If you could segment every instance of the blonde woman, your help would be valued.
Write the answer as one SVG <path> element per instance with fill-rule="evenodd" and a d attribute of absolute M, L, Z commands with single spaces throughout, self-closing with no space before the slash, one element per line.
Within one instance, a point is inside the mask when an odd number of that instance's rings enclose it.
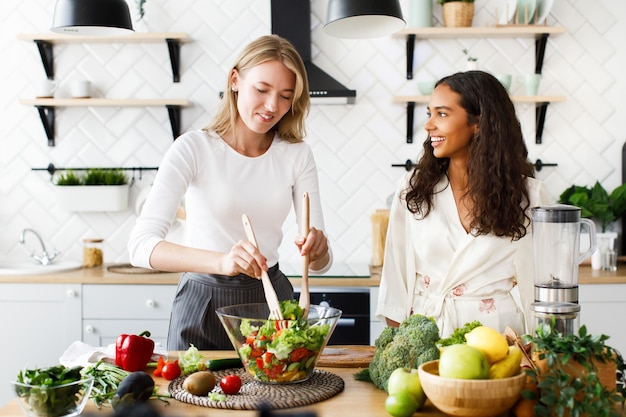
<path fill-rule="evenodd" d="M 224 95 L 214 120 L 204 129 L 185 133 L 176 140 L 163 158 L 150 193 L 131 235 L 128 247 L 133 265 L 166 271 L 184 272 L 178 287 L 171 314 L 167 348 L 171 350 L 185 350 L 192 344 L 200 349 L 228 349 L 232 347 L 215 313 L 215 309 L 227 305 L 265 301 L 260 277 L 262 269 L 267 271 L 280 299 L 294 299 L 292 286 L 278 266 L 278 249 L 283 239 L 282 226 L 293 206 L 299 225 L 302 196 L 307 191 L 310 199 L 310 231 L 307 236 L 297 236 L 293 242 L 301 254 L 309 254 L 311 271 L 324 272 L 331 266 L 332 257 L 325 233 L 319 193 L 317 170 L 311 149 L 303 140 L 305 134 L 304 123 L 310 104 L 306 71 L 301 58 L 291 43 L 275 34 L 258 38 L 244 48 L 228 75 Z M 186 245 L 168 242 L 165 237 L 183 196 L 185 201 L 187 236 Z M 241 219 L 244 213 L 251 218 L 262 254 L 246 239 Z"/>

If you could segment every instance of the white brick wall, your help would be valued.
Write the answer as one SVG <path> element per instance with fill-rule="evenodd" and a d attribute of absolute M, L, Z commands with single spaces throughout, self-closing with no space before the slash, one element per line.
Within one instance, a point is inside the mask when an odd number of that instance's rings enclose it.
<path fill-rule="evenodd" d="M 384 205 L 403 171 L 389 165 L 416 158 L 421 146 L 425 108 L 416 106 L 415 144 L 405 144 L 405 107 L 390 102 L 393 95 L 414 93 L 417 80 L 437 78 L 464 68 L 462 49 L 469 48 L 483 70 L 520 74 L 534 69 L 534 45 L 531 39 L 480 40 L 476 39 L 418 41 L 415 81 L 405 80 L 405 42 L 392 37 L 373 40 L 340 40 L 328 37 L 322 29 L 327 0 L 312 0 L 313 59 L 317 64 L 358 94 L 356 105 L 315 105 L 308 120 L 308 136 L 319 165 L 327 226 L 337 261 L 368 262 L 371 250 L 369 214 Z M 23 227 L 34 227 L 49 242 L 71 258 L 81 259 L 81 238 L 93 235 L 105 238 L 105 262 L 127 262 L 125 243 L 136 216 L 132 209 L 119 213 L 70 213 L 56 204 L 47 173 L 30 171 L 32 167 L 59 166 L 156 166 L 172 139 L 166 110 L 161 108 L 57 108 L 56 147 L 48 147 L 36 109 L 19 104 L 19 98 L 33 98 L 36 83 L 45 76 L 35 45 L 15 38 L 18 33 L 46 32 L 50 26 L 55 0 L 1 0 L 0 5 L 0 50 L 3 54 L 0 76 L 0 260 L 25 256 L 17 240 Z M 573 182 L 591 184 L 598 178 L 610 191 L 621 182 L 621 154 L 626 116 L 624 68 L 626 64 L 626 3 L 619 0 L 557 0 L 548 21 L 565 27 L 568 33 L 549 39 L 540 93 L 568 96 L 566 102 L 549 105 L 542 146 L 534 144 L 534 105 L 518 105 L 531 158 L 560 164 L 557 168 L 546 168 L 537 175 L 546 182 L 554 197 Z M 184 31 L 194 40 L 181 47 L 181 83 L 173 83 L 165 44 L 75 44 L 54 46 L 56 80 L 60 83 L 59 96 L 67 95 L 69 81 L 82 78 L 91 80 L 98 95 L 113 98 L 188 98 L 194 105 L 182 111 L 182 130 L 200 128 L 209 121 L 230 64 L 241 47 L 251 39 L 270 32 L 269 0 L 149 0 L 146 22 L 152 31 Z M 498 0 L 476 0 L 475 26 L 491 24 Z M 297 228 L 288 226 L 282 251 L 286 260 L 297 257 L 291 243 Z M 154 173 L 147 172 L 132 188 L 131 202 L 150 183 Z M 441 6 L 434 4 L 435 22 L 440 21 Z M 520 92 L 520 84 L 514 80 L 511 93 Z"/>

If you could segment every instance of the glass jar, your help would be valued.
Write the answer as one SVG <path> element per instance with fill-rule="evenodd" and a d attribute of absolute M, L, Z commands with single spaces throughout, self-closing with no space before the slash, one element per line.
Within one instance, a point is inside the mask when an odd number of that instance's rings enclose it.
<path fill-rule="evenodd" d="M 101 266 L 103 263 L 103 239 L 95 238 L 90 239 L 83 239 L 83 266 L 86 268 Z"/>
<path fill-rule="evenodd" d="M 578 333 L 579 327 L 579 319 L 580 305 L 576 303 L 562 302 L 536 302 L 531 305 L 534 317 L 534 326 L 531 330 L 536 337 L 536 330 L 541 326 L 545 333 L 549 333 L 554 321 L 554 329 L 562 335 L 574 335 Z"/>

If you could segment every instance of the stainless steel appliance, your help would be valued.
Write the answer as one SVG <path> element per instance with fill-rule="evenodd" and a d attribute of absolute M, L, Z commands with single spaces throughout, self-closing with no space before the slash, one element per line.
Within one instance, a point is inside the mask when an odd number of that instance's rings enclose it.
<path fill-rule="evenodd" d="M 580 310 L 578 303 L 578 265 L 596 249 L 595 226 L 592 220 L 581 218 L 581 208 L 568 205 L 536 206 L 531 209 L 532 217 L 534 268 L 535 301 L 532 305 L 535 326 L 542 325 L 549 325 L 554 317 L 557 321 L 557 330 L 563 333 L 570 334 L 578 331 L 578 314 Z M 582 228 L 586 228 L 589 234 L 589 248 L 584 252 L 580 253 L 580 233 Z"/>
<path fill-rule="evenodd" d="M 334 307 L 342 311 L 341 316 L 332 335 L 328 343 L 330 345 L 370 345 L 370 294 L 368 288 L 354 287 L 345 288 L 339 287 L 318 287 L 316 288 L 311 288 L 311 304 Z M 296 293 L 294 298 L 298 299 L 300 293 Z"/>

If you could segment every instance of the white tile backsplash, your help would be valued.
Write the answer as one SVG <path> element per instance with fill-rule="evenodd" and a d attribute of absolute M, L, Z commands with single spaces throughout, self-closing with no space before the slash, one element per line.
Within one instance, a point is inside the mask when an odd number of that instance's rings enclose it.
<path fill-rule="evenodd" d="M 314 150 L 319 169 L 327 227 L 337 262 L 368 262 L 371 255 L 369 214 L 386 204 L 404 170 L 390 166 L 416 160 L 424 136 L 425 108 L 416 105 L 414 144 L 406 144 L 406 106 L 392 103 L 392 96 L 416 93 L 416 81 L 434 79 L 464 68 L 464 47 L 477 57 L 481 69 L 514 75 L 511 92 L 518 95 L 522 88 L 514 76 L 534 70 L 534 43 L 532 39 L 469 39 L 419 40 L 415 48 L 415 80 L 406 80 L 405 39 L 392 37 L 369 40 L 344 40 L 327 37 L 322 28 L 328 0 L 312 0 L 313 61 L 349 88 L 358 91 L 355 105 L 314 105 L 307 121 L 308 140 Z M 31 167 L 62 166 L 156 166 L 173 139 L 166 108 L 57 108 L 56 113 L 56 147 L 49 147 L 36 109 L 19 104 L 19 99 L 33 97 L 35 84 L 45 76 L 35 44 L 17 39 L 17 33 L 45 33 L 50 26 L 55 0 L 3 0 L 0 4 L 0 48 L 6 56 L 0 69 L 2 92 L 0 102 L 0 259 L 21 257 L 26 254 L 17 241 L 21 228 L 32 227 L 39 231 L 50 246 L 55 246 L 72 259 L 81 259 L 81 238 L 99 236 L 105 239 L 105 262 L 127 262 L 126 241 L 135 219 L 134 198 L 153 181 L 154 171 L 138 175 L 131 191 L 131 208 L 121 213 L 70 213 L 56 203 L 48 173 L 31 171 Z M 626 63 L 626 3 L 613 0 L 586 1 L 558 0 L 547 22 L 566 27 L 567 33 L 549 38 L 540 92 L 567 96 L 567 102 L 549 104 L 542 145 L 534 144 L 534 105 L 516 105 L 532 160 L 559 163 L 557 168 L 546 167 L 538 174 L 555 197 L 572 182 L 593 184 L 598 179 L 610 190 L 621 183 L 621 152 L 626 115 L 624 67 Z M 230 66 L 243 45 L 255 37 L 270 32 L 270 0 L 148 0 L 145 24 L 153 31 L 183 31 L 192 39 L 180 47 L 181 81 L 173 84 L 166 44 L 63 44 L 54 46 L 55 79 L 60 82 L 59 96 L 67 96 L 69 82 L 75 79 L 91 79 L 95 96 L 114 98 L 188 98 L 193 105 L 182 110 L 182 130 L 202 128 L 210 119 Z M 497 0 L 476 0 L 475 27 L 492 24 Z M 285 263 L 298 258 L 291 244 L 297 228 L 289 223 L 285 228 L 285 243 L 281 249 Z M 441 25 L 441 6 L 434 2 L 434 24 Z M 134 13 L 135 1 L 129 1 Z"/>

